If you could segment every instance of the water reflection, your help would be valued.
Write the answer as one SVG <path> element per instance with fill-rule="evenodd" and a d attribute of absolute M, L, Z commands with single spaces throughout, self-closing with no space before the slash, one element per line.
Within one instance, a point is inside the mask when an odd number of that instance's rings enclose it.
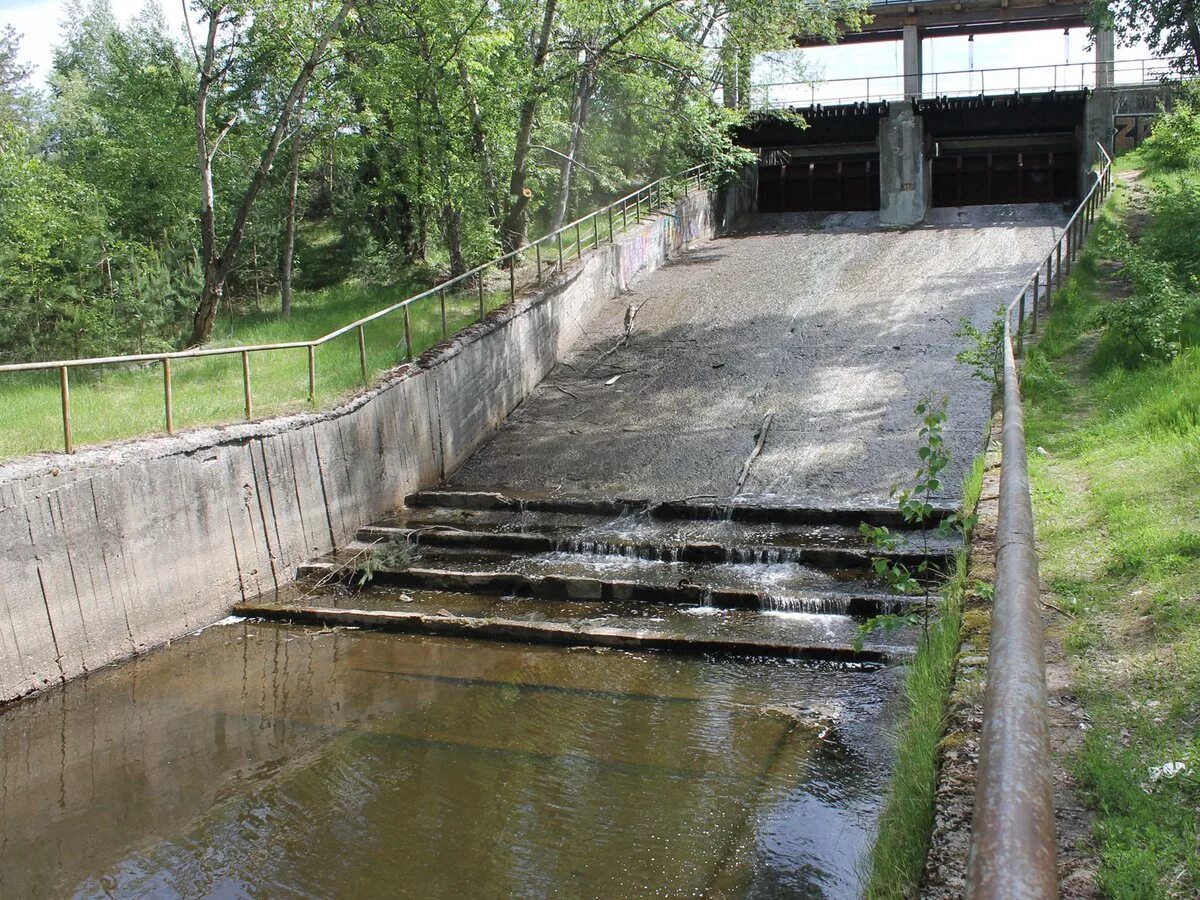
<path fill-rule="evenodd" d="M 218 627 L 0 713 L 0 896 L 291 895 L 326 896 L 853 896 L 856 865 L 872 827 L 889 758 L 882 736 L 894 677 L 889 671 L 851 672 L 784 661 L 736 662 L 246 624 Z M 842 711 L 840 722 L 821 740 L 822 722 Z"/>

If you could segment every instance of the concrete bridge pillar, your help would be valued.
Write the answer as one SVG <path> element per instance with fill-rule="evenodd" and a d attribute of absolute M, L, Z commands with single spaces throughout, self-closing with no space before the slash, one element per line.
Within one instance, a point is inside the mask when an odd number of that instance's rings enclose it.
<path fill-rule="evenodd" d="M 1100 90 L 1112 90 L 1114 83 L 1115 37 L 1113 30 L 1097 30 L 1094 35 L 1096 58 L 1095 89 Z"/>
<path fill-rule="evenodd" d="M 931 184 L 929 166 L 927 162 L 922 118 L 916 114 L 911 99 L 890 105 L 887 116 L 881 118 L 879 128 L 880 171 L 880 223 L 886 225 L 916 225 L 924 219 L 930 200 Z"/>
<path fill-rule="evenodd" d="M 903 30 L 903 52 L 904 94 L 906 98 L 920 98 L 921 94 L 922 70 L 922 57 L 921 36 L 919 28 L 915 25 L 904 25 Z"/>

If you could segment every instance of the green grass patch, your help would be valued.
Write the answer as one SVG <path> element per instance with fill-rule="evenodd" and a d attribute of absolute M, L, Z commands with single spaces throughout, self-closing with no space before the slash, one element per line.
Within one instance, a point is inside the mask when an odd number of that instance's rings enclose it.
<path fill-rule="evenodd" d="M 1106 341 L 1102 328 L 1104 306 L 1121 300 L 1119 273 L 1101 257 L 1103 241 L 1093 240 L 1039 341 L 1030 351 L 1026 372 L 1027 427 L 1031 451 L 1029 459 L 1043 578 L 1053 591 L 1053 602 L 1074 615 L 1065 640 L 1074 662 L 1074 688 L 1091 723 L 1075 765 L 1083 791 L 1098 815 L 1094 831 L 1100 862 L 1099 885 L 1105 896 L 1135 898 L 1200 897 L 1200 587 L 1200 349 L 1189 335 L 1181 352 L 1171 361 L 1129 365 Z M 1108 214 L 1124 218 L 1140 212 L 1125 188 Z M 1178 763 L 1184 767 L 1176 774 L 1154 776 L 1161 766 Z M 1140 168 L 1144 160 L 1122 159 L 1123 168 Z M 1143 239 L 1161 225 L 1150 221 Z"/>
<path fill-rule="evenodd" d="M 158 362 L 136 366 L 111 366 L 71 372 L 71 400 L 74 441 L 80 445 L 165 432 L 165 416 L 162 366 Z M 272 311 L 219 319 L 210 346 L 230 346 L 310 340 L 417 293 L 425 285 L 408 281 L 385 287 L 371 287 L 352 281 L 320 290 L 295 293 L 292 317 L 284 320 Z M 57 370 L 0 375 L 0 404 L 4 409 L 4 427 L 0 432 L 0 459 L 62 448 L 62 425 Z M 245 419 L 242 357 L 237 355 L 172 361 L 174 420 L 176 430 Z M 313 408 L 308 401 L 308 361 L 306 348 L 250 354 L 252 410 L 255 419 Z M 316 406 L 327 406 L 363 387 L 357 334 L 353 331 L 315 350 Z M 365 326 L 368 382 L 403 361 L 407 354 L 402 310 Z M 418 354 L 443 339 L 442 307 L 437 295 L 413 304 L 410 315 L 413 354 Z M 471 287 L 447 296 L 445 332 L 451 334 L 479 319 L 479 295 Z M 507 290 L 488 289 L 484 305 L 491 310 L 508 301 Z"/>
<path fill-rule="evenodd" d="M 895 767 L 875 839 L 866 864 L 868 875 L 864 895 L 873 900 L 914 897 L 917 893 L 933 827 L 940 743 L 945 731 L 948 704 L 963 621 L 964 599 L 968 588 L 967 555 L 965 549 L 957 554 L 954 567 L 944 588 L 938 616 L 919 643 L 915 657 L 908 666 L 904 686 L 904 710 L 898 731 L 895 752 Z M 984 457 L 979 455 L 965 480 L 963 511 L 968 514 L 974 512 L 982 487 Z"/>

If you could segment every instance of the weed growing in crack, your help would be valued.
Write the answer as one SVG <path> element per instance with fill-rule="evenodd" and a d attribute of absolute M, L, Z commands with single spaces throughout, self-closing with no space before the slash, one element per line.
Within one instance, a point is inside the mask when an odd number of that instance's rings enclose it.
<path fill-rule="evenodd" d="M 932 501 L 942 490 L 942 474 L 952 461 L 952 456 L 945 443 L 944 434 L 948 397 L 935 397 L 931 391 L 913 408 L 919 422 L 917 455 L 919 462 L 911 483 L 894 485 L 891 492 L 906 525 L 919 531 L 921 542 L 921 560 L 913 567 L 884 556 L 873 559 L 874 572 L 896 593 L 908 596 L 923 595 L 919 609 L 901 613 L 889 613 L 871 617 L 859 627 L 853 646 L 860 650 L 867 637 L 878 629 L 888 633 L 904 627 L 920 625 L 924 635 L 928 636 L 932 600 L 931 584 L 946 575 L 931 558 L 930 541 L 932 536 L 945 537 L 956 531 L 964 533 L 974 525 L 974 518 L 952 513 L 940 517 Z M 885 554 L 895 551 L 900 543 L 900 538 L 885 526 L 873 526 L 865 522 L 860 524 L 860 531 L 870 545 Z"/>
<path fill-rule="evenodd" d="M 1002 381 L 1004 364 L 1003 345 L 1006 311 L 1004 307 L 999 307 L 994 313 L 992 322 L 986 332 L 978 329 L 966 315 L 960 318 L 958 330 L 954 332 L 954 336 L 968 339 L 968 347 L 956 354 L 955 360 L 969 367 L 973 376 L 998 388 Z"/>

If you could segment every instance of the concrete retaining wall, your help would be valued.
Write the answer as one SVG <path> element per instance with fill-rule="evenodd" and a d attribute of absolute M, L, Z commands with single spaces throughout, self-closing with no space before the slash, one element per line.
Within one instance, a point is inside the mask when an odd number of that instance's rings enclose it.
<path fill-rule="evenodd" d="M 462 462 L 540 381 L 577 337 L 596 307 L 692 241 L 711 237 L 753 202 L 748 184 L 714 195 L 694 193 L 669 211 L 586 256 L 538 294 L 526 297 L 395 372 L 383 384 L 331 411 L 137 441 L 67 455 L 45 455 L 0 465 L 0 703 L 163 643 L 223 617 L 233 603 L 289 583 L 297 564 L 347 541 L 359 525 L 396 507 L 407 493 L 432 485 Z"/>

